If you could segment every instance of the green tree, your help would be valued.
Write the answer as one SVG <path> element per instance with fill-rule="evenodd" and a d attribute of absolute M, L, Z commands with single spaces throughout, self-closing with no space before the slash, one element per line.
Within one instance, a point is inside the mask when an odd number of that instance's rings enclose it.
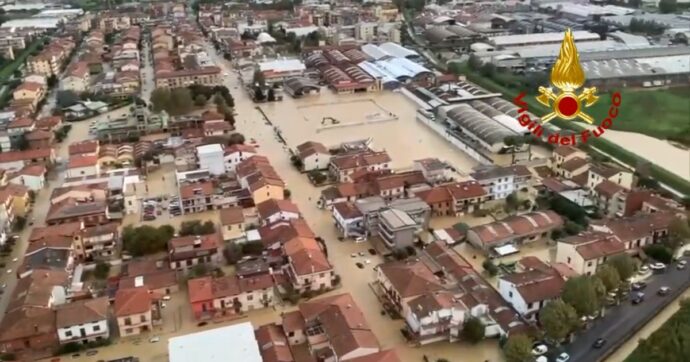
<path fill-rule="evenodd" d="M 110 270 L 110 266 L 107 262 L 99 261 L 96 265 L 94 272 L 94 276 L 98 279 L 103 280 L 107 279 Z"/>
<path fill-rule="evenodd" d="M 207 98 L 202 94 L 198 94 L 194 99 L 194 102 L 195 106 L 200 107 L 201 107 L 205 106 L 207 102 Z"/>
<path fill-rule="evenodd" d="M 619 287 L 621 279 L 616 268 L 608 264 L 604 264 L 599 266 L 596 272 L 596 277 L 600 279 L 607 291 L 611 291 Z"/>
<path fill-rule="evenodd" d="M 187 88 L 176 88 L 171 91 L 171 100 L 170 109 L 167 111 L 172 115 L 183 115 L 190 112 L 194 108 L 193 100 L 191 95 L 191 91 Z"/>
<path fill-rule="evenodd" d="M 605 296 L 606 292 L 605 288 L 599 279 L 584 275 L 569 279 L 565 284 L 561 296 L 563 301 L 571 305 L 577 312 L 579 316 L 591 316 L 601 309 L 603 300 Z"/>
<path fill-rule="evenodd" d="M 159 112 L 163 110 L 168 110 L 171 106 L 171 93 L 169 89 L 165 88 L 155 88 L 151 94 L 150 99 L 153 106 L 153 112 Z"/>
<path fill-rule="evenodd" d="M 203 263 L 195 265 L 190 272 L 190 276 L 191 278 L 195 278 L 202 277 L 208 275 L 210 271 L 207 265 Z"/>
<path fill-rule="evenodd" d="M 259 255 L 263 252 L 264 248 L 264 244 L 260 241 L 252 241 L 250 242 L 246 242 L 241 244 L 242 253 L 245 255 Z"/>
<path fill-rule="evenodd" d="M 635 263 L 633 259 L 627 254 L 622 254 L 620 255 L 616 255 L 609 259 L 607 263 L 612 266 L 616 269 L 621 280 L 626 280 L 631 277 L 635 271 Z"/>
<path fill-rule="evenodd" d="M 677 217 L 669 224 L 669 232 L 666 243 L 672 250 L 676 250 L 690 239 L 690 221 Z"/>
<path fill-rule="evenodd" d="M 659 11 L 664 14 L 669 13 L 675 13 L 678 9 L 678 7 L 677 0 L 660 0 L 659 5 L 658 3 Z"/>
<path fill-rule="evenodd" d="M 490 260 L 486 259 L 482 264 L 483 267 L 486 272 L 491 276 L 495 276 L 498 274 L 499 270 L 497 266 Z"/>
<path fill-rule="evenodd" d="M 480 342 L 485 336 L 485 326 L 480 319 L 473 317 L 469 317 L 465 322 L 463 326 L 462 334 L 463 338 L 473 344 Z"/>
<path fill-rule="evenodd" d="M 510 213 L 517 210 L 519 206 L 520 202 L 518 196 L 516 192 L 513 192 L 507 196 L 506 199 L 505 210 Z"/>
<path fill-rule="evenodd" d="M 561 300 L 555 300 L 546 304 L 539 312 L 539 320 L 547 337 L 552 341 L 556 343 L 560 343 L 572 332 L 579 326 L 579 319 L 574 308 L 570 305 Z"/>
<path fill-rule="evenodd" d="M 531 352 L 532 346 L 532 341 L 526 334 L 516 334 L 514 335 L 510 335 L 506 343 L 503 347 L 503 351 L 507 362 L 531 362 L 535 359 Z"/>
<path fill-rule="evenodd" d="M 648 245 L 643 248 L 643 250 L 647 256 L 659 262 L 667 264 L 671 263 L 673 259 L 673 251 L 665 245 L 661 244 L 651 244 L 653 245 Z"/>
<path fill-rule="evenodd" d="M 236 133 L 231 134 L 228 141 L 228 145 L 240 144 L 244 144 L 245 142 L 245 138 L 243 134 L 239 133 L 236 132 Z"/>
<path fill-rule="evenodd" d="M 170 225 L 164 225 L 157 228 L 147 225 L 136 227 L 129 225 L 123 229 L 122 236 L 124 250 L 133 256 L 141 256 L 155 253 L 167 250 L 167 242 L 173 237 L 174 229 L 170 233 Z"/>

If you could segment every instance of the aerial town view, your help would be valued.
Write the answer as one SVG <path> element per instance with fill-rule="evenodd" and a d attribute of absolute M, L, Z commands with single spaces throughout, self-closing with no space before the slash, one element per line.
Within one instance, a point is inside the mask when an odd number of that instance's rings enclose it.
<path fill-rule="evenodd" d="M 0 361 L 185 362 L 682 362 L 690 358 L 690 0 L 0 0 Z"/>

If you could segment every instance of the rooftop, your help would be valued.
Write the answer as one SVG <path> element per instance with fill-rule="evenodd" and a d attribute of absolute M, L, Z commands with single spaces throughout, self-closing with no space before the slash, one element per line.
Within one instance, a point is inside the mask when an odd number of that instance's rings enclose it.
<path fill-rule="evenodd" d="M 262 358 L 254 332 L 254 329 L 250 321 L 238 324 L 232 325 L 184 335 L 170 338 L 168 342 L 168 353 L 170 362 L 187 362 L 192 361 L 215 362 L 227 362 L 229 357 L 233 360 L 245 362 L 263 362 Z"/>

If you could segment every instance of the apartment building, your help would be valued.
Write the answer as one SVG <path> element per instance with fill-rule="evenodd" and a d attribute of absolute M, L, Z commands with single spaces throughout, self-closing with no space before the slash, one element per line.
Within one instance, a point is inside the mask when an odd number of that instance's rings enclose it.
<path fill-rule="evenodd" d="M 216 232 L 206 235 L 195 235 L 176 237 L 171 239 L 168 244 L 170 268 L 186 274 L 195 266 L 201 264 L 206 265 L 210 270 L 219 264 L 222 258 L 221 252 L 222 240 L 220 233 Z"/>
<path fill-rule="evenodd" d="M 56 324 L 58 337 L 60 344 L 74 343 L 85 344 L 104 340 L 109 338 L 110 334 L 108 322 L 109 312 L 109 302 L 107 297 L 102 297 L 98 298 L 74 301 L 58 307 L 56 313 Z"/>
<path fill-rule="evenodd" d="M 188 286 L 189 301 L 194 317 L 198 321 L 227 317 L 257 309 L 266 308 L 274 305 L 276 300 L 273 277 L 270 273 L 240 278 L 238 275 L 218 277 L 207 277 L 191 279 L 187 282 Z"/>
<path fill-rule="evenodd" d="M 153 331 L 154 325 L 159 325 L 162 321 L 160 301 L 160 296 L 151 292 L 147 287 L 137 287 L 136 288 L 120 289 L 116 292 L 113 308 L 113 313 L 116 319 L 120 337 L 124 337 L 135 336 L 144 333 Z"/>
<path fill-rule="evenodd" d="M 499 200 L 504 199 L 511 194 L 529 186 L 532 178 L 531 172 L 524 166 L 492 166 L 475 171 L 471 173 L 471 177 L 481 184 L 489 195 L 491 200 Z"/>

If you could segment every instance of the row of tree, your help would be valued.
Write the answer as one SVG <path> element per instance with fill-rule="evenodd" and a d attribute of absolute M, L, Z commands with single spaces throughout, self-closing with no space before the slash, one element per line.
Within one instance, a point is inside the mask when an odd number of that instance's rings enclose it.
<path fill-rule="evenodd" d="M 152 92 L 151 97 L 152 109 L 157 112 L 165 110 L 168 114 L 175 116 L 186 114 L 194 110 L 195 107 L 204 107 L 209 100 L 213 100 L 218 112 L 225 116 L 225 120 L 234 124 L 232 108 L 234 107 L 234 100 L 227 87 L 223 86 L 210 87 L 201 85 L 190 85 L 192 86 L 171 89 L 161 88 L 157 88 Z"/>
<path fill-rule="evenodd" d="M 626 280 L 632 276 L 635 271 L 635 263 L 629 255 L 623 254 L 612 258 L 598 268 L 596 274 L 591 276 L 585 275 L 571 278 L 565 283 L 560 299 L 549 302 L 539 312 L 538 318 L 546 340 L 559 345 L 582 326 L 582 317 L 597 315 L 603 308 L 608 293 L 617 290 L 622 291 L 628 288 Z M 503 348 L 506 359 L 510 362 L 520 362 L 532 360 L 532 340 L 529 336 L 522 334 L 510 336 Z"/>

